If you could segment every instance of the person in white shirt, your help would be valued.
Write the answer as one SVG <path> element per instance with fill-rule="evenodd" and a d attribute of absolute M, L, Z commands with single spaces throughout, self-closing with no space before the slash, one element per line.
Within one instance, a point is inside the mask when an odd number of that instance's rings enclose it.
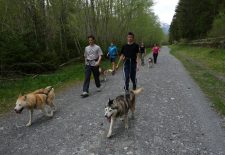
<path fill-rule="evenodd" d="M 91 72 L 93 73 L 96 86 L 99 92 L 100 90 L 101 92 L 101 86 L 99 76 L 100 75 L 99 70 L 99 65 L 100 65 L 103 53 L 101 49 L 98 45 L 95 44 L 95 37 L 91 35 L 92 36 L 88 36 L 89 47 L 88 45 L 85 49 L 84 55 L 85 59 L 85 78 L 83 86 L 83 93 L 80 95 L 83 97 L 88 97 L 89 95 L 89 86 L 90 82 Z"/>

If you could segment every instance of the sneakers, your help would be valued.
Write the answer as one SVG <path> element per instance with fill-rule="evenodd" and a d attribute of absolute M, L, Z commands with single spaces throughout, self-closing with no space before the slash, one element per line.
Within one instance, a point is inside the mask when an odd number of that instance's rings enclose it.
<path fill-rule="evenodd" d="M 115 75 L 115 71 L 116 70 L 112 71 L 112 75 Z"/>
<path fill-rule="evenodd" d="M 136 90 L 136 85 L 133 85 L 133 90 Z"/>
<path fill-rule="evenodd" d="M 84 92 L 80 95 L 83 97 L 88 97 L 90 95 L 86 92 Z"/>
<path fill-rule="evenodd" d="M 131 92 L 129 90 L 125 90 L 125 95 L 129 94 Z"/>
<path fill-rule="evenodd" d="M 125 99 L 128 101 L 130 98 L 130 91 L 129 90 L 125 90 Z"/>

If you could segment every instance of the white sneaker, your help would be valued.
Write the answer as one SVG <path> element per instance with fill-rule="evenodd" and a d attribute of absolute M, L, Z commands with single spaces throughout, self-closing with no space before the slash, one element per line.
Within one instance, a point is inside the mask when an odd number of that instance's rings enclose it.
<path fill-rule="evenodd" d="M 81 94 L 82 97 L 86 97 L 90 95 L 86 92 L 84 92 Z"/>
<path fill-rule="evenodd" d="M 101 86 L 96 89 L 98 90 L 96 91 L 101 92 Z"/>

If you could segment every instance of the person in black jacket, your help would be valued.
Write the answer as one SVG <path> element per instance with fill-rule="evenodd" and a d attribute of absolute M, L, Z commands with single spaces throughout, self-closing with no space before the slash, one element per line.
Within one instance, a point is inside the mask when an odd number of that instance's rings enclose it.
<path fill-rule="evenodd" d="M 139 56 L 138 58 L 139 49 L 139 45 L 134 42 L 134 34 L 131 32 L 129 32 L 127 36 L 127 44 L 126 44 L 122 47 L 121 54 L 119 61 L 116 67 L 117 68 L 118 68 L 121 61 L 123 60 L 124 62 L 123 68 L 125 81 L 125 85 L 124 89 L 129 93 L 129 81 L 131 80 L 133 84 L 133 90 L 135 90 L 137 86 L 136 75 L 136 70 L 137 72 L 139 65 L 138 67 L 138 62 Z"/>

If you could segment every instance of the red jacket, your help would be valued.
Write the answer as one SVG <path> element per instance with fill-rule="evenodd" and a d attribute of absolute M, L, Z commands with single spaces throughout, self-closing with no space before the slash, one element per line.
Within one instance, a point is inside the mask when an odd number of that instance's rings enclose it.
<path fill-rule="evenodd" d="M 153 54 L 158 54 L 160 50 L 161 49 L 157 46 L 155 47 L 153 47 L 152 50 Z"/>

